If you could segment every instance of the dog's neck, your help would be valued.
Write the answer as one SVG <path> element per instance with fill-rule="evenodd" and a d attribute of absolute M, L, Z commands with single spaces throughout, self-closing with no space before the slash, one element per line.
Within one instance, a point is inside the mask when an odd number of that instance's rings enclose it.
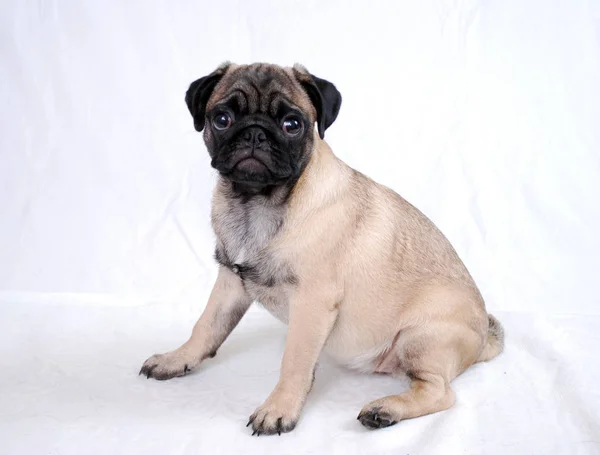
<path fill-rule="evenodd" d="M 315 140 L 315 145 L 308 164 L 292 190 L 288 205 L 289 210 L 304 212 L 317 209 L 334 201 L 338 196 L 346 191 L 348 181 L 354 171 L 336 156 L 326 142 L 319 138 Z"/>
<path fill-rule="evenodd" d="M 244 183 L 228 181 L 224 181 L 224 185 L 228 187 L 228 192 L 232 198 L 238 199 L 244 204 L 252 201 L 263 202 L 269 205 L 283 205 L 287 200 L 295 183 L 295 181 L 277 185 L 258 186 L 250 183 Z"/>
<path fill-rule="evenodd" d="M 274 187 L 269 194 L 257 194 L 250 196 L 243 196 L 233 192 L 232 182 L 221 177 L 216 189 L 212 216 L 214 229 L 217 235 L 217 261 L 230 268 L 254 261 L 287 224 L 292 225 L 305 222 L 313 214 L 329 207 L 349 194 L 348 187 L 354 171 L 335 156 L 327 144 L 319 139 L 315 143 L 310 159 L 300 177 L 292 187 Z"/>

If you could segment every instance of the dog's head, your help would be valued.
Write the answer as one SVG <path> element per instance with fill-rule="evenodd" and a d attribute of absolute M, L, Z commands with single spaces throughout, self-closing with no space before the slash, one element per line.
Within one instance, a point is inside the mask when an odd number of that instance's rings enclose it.
<path fill-rule="evenodd" d="M 290 184 L 297 180 L 307 163 L 314 145 L 314 126 L 316 122 L 319 136 L 323 139 L 325 131 L 335 120 L 341 105 L 341 95 L 332 83 L 312 75 L 300 65 L 289 68 L 268 64 L 237 65 L 225 63 L 212 73 L 193 82 L 186 93 L 186 101 L 197 131 L 204 131 L 204 139 L 212 161 L 212 165 L 223 177 L 232 181 L 240 192 L 259 193 L 270 187 Z"/>

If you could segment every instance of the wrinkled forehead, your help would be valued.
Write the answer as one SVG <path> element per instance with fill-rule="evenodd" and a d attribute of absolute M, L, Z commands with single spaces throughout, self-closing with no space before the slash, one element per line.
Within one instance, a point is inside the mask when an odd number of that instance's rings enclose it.
<path fill-rule="evenodd" d="M 256 64 L 244 66 L 234 67 L 228 71 L 217 85 L 208 102 L 207 111 L 218 104 L 225 104 L 240 113 L 245 114 L 262 113 L 274 117 L 283 107 L 299 109 L 307 115 L 314 118 L 315 112 L 308 96 L 290 69 L 266 64 Z"/>

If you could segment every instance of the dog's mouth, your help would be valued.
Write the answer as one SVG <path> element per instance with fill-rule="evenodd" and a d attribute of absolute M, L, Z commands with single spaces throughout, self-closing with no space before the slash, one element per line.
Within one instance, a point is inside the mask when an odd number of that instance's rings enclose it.
<path fill-rule="evenodd" d="M 293 166 L 289 159 L 281 152 L 277 149 L 269 147 L 253 148 L 248 147 L 246 148 L 241 148 L 229 153 L 217 153 L 214 157 L 211 163 L 212 167 L 218 170 L 221 176 L 233 182 L 257 186 L 277 186 L 286 183 L 293 174 L 294 170 Z"/>
<path fill-rule="evenodd" d="M 254 173 L 260 173 L 269 172 L 267 166 L 261 161 L 255 157 L 249 157 L 241 160 L 234 166 L 234 170 L 235 169 L 241 172 L 253 174 Z"/>
<path fill-rule="evenodd" d="M 222 167 L 217 167 L 222 176 L 234 182 L 260 186 L 276 184 L 279 180 L 267 164 L 262 160 L 254 156 L 246 156 L 234 162 L 230 162 L 229 165 Z"/>

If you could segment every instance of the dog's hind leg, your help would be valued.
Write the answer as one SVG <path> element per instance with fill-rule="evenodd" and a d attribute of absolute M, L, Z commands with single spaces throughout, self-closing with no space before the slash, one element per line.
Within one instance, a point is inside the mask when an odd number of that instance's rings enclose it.
<path fill-rule="evenodd" d="M 389 426 L 403 420 L 443 411 L 453 406 L 455 399 L 455 394 L 449 383 L 472 364 L 477 362 L 482 351 L 485 338 L 476 330 L 455 320 L 442 320 L 430 321 L 419 327 L 409 329 L 400 334 L 391 354 L 397 355 L 399 368 L 404 371 L 411 380 L 410 389 L 402 394 L 384 397 L 366 405 L 359 414 L 358 419 L 367 428 L 379 428 Z"/>

